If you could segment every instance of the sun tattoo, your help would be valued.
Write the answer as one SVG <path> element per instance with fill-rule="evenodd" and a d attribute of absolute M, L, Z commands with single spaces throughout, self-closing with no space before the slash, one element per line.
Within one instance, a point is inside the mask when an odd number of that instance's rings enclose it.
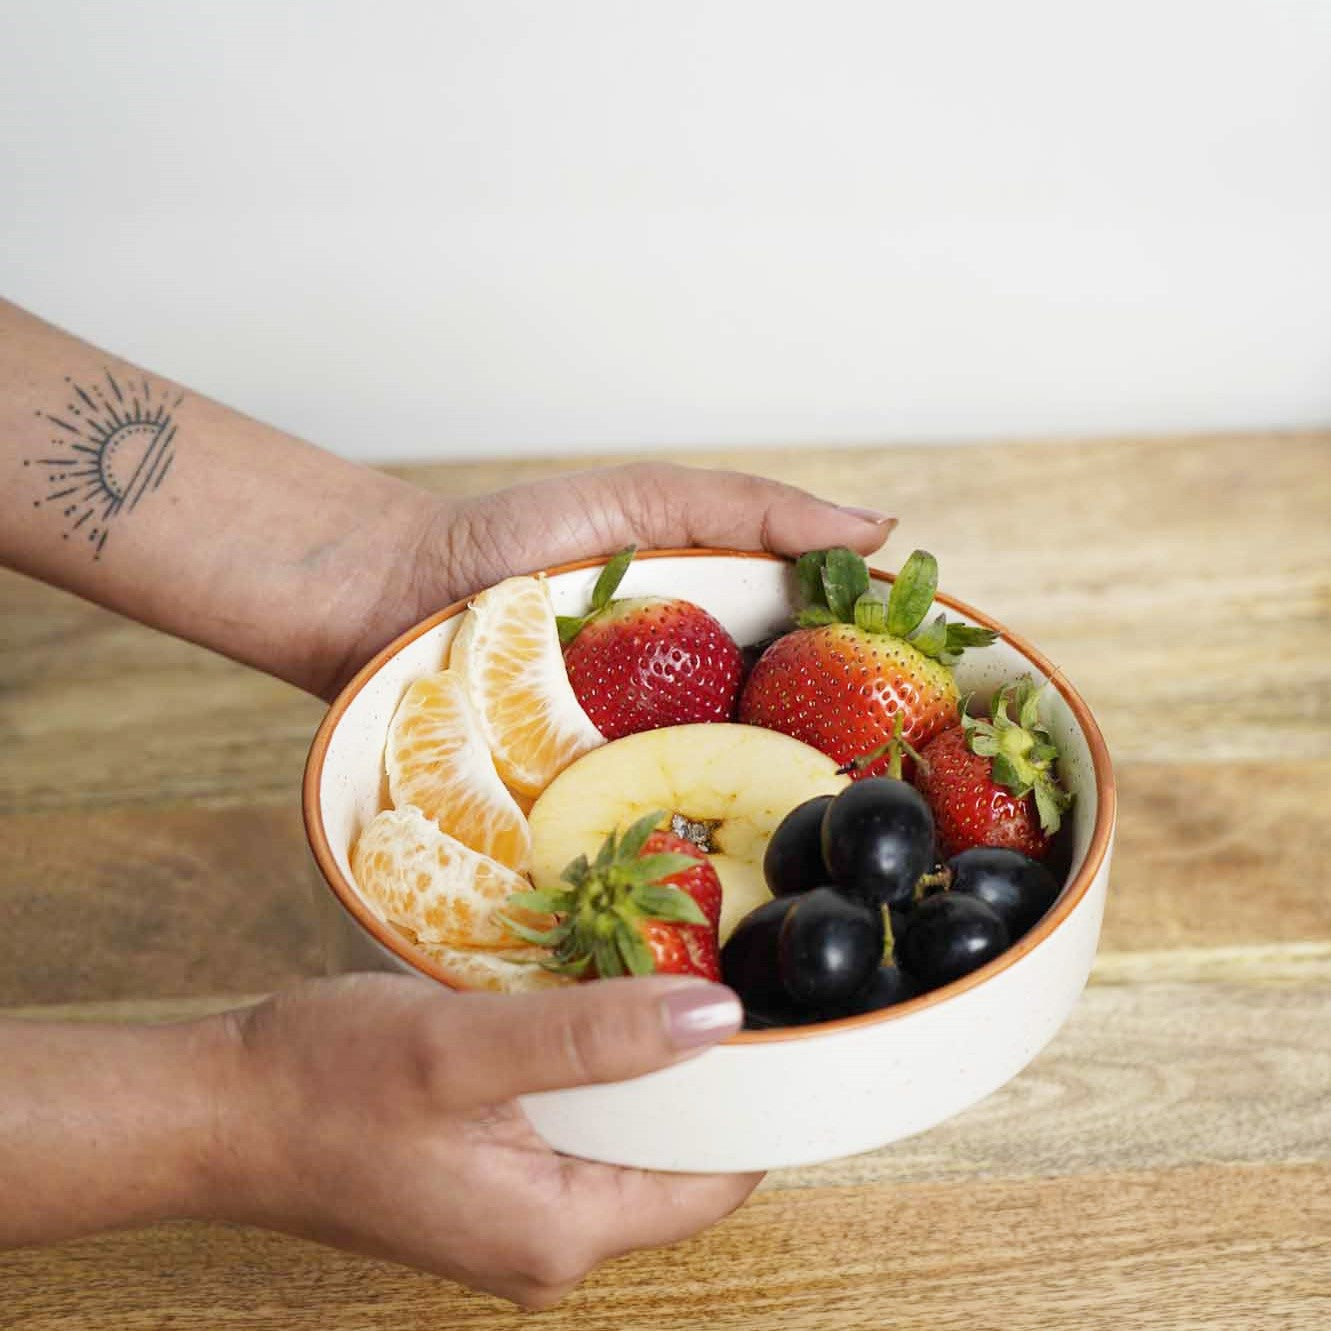
<path fill-rule="evenodd" d="M 67 377 L 71 397 L 60 415 L 36 412 L 54 427 L 49 456 L 28 460 L 23 464 L 45 469 L 49 493 L 33 505 L 50 504 L 60 507 L 67 522 L 64 540 L 77 535 L 92 544 L 95 559 L 99 560 L 115 518 L 134 509 L 147 493 L 157 490 L 172 466 L 176 427 L 171 415 L 184 399 L 159 390 L 156 397 L 146 376 L 123 377 L 121 382 L 106 370 L 106 388 L 96 381 L 80 387 Z"/>

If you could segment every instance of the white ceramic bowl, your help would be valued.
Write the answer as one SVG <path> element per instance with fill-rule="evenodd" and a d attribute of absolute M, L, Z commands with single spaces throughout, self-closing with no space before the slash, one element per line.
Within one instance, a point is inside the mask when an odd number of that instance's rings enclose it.
<path fill-rule="evenodd" d="M 1019 1072 L 1056 1034 L 1085 986 L 1099 937 L 1114 832 L 1115 790 L 1107 747 L 1085 703 L 1045 656 L 981 613 L 940 594 L 950 617 L 999 630 L 998 643 L 966 654 L 956 671 L 963 691 L 987 696 L 999 683 L 1024 672 L 1052 681 L 1043 707 L 1061 753 L 1062 778 L 1076 796 L 1071 812 L 1072 871 L 1054 909 L 1009 951 L 963 979 L 898 1006 L 814 1026 L 739 1034 L 693 1059 L 631 1081 L 531 1095 L 522 1102 L 535 1127 L 556 1150 L 581 1157 L 660 1170 L 724 1171 L 796 1166 L 868 1151 L 932 1126 L 984 1098 Z M 407 685 L 440 665 L 466 603 L 457 603 L 418 625 L 370 661 L 335 701 L 314 739 L 304 780 L 304 814 L 310 845 L 330 891 L 317 894 L 329 970 L 372 969 L 422 973 L 448 986 L 451 978 L 380 919 L 360 897 L 349 867 L 349 851 L 360 830 L 385 803 L 383 754 L 388 724 Z M 670 594 L 692 600 L 716 615 L 742 644 L 759 641 L 786 625 L 793 599 L 793 565 L 769 556 L 719 550 L 644 552 L 631 565 L 619 595 Z M 602 559 L 551 569 L 548 582 L 557 611 L 571 613 L 585 606 Z"/>

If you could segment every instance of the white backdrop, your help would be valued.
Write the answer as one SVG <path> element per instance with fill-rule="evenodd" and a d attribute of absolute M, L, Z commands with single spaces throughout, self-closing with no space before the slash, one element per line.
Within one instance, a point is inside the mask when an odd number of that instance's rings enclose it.
<path fill-rule="evenodd" d="M 0 290 L 115 351 L 346 454 L 377 459 L 675 446 L 947 439 L 1331 423 L 1331 3 L 1260 0 L 972 4 L 776 0 L 272 2 L 0 0 Z"/>

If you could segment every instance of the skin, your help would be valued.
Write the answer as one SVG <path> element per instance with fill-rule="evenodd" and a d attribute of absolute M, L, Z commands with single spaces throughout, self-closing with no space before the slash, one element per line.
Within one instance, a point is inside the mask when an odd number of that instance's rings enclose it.
<path fill-rule="evenodd" d="M 731 1212 L 758 1183 L 755 1175 L 659 1175 L 558 1157 L 534 1134 L 515 1098 L 525 1093 L 640 1075 L 696 1053 L 739 1028 L 740 1009 L 729 989 L 668 976 L 596 983 L 542 995 L 453 995 L 420 978 L 368 975 L 304 982 L 254 1008 L 166 1027 L 0 1022 L 0 1247 L 49 1242 L 106 1228 L 187 1216 L 256 1224 L 413 1265 L 532 1308 L 548 1307 L 608 1257 L 682 1240 Z M 0 562 L 329 698 L 380 647 L 430 612 L 513 573 L 622 549 L 701 544 L 787 553 L 842 543 L 869 554 L 893 525 L 758 477 L 649 463 L 583 472 L 472 498 L 433 494 L 339 459 L 83 343 L 9 304 L 0 309 Z M 131 428 L 113 448 L 91 423 L 113 410 Z M 132 466 L 150 436 L 159 452 Z"/>

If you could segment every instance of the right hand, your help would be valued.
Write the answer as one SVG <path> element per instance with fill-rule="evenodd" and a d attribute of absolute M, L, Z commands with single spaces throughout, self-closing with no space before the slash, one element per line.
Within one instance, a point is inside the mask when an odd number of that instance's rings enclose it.
<path fill-rule="evenodd" d="M 234 1058 L 219 1085 L 220 1164 L 214 1165 L 215 1214 L 416 1266 L 533 1309 L 551 1306 L 602 1261 L 634 1249 L 673 1244 L 725 1216 L 745 1201 L 761 1176 L 664 1174 L 598 1164 L 558 1155 L 538 1137 L 515 1100 L 519 1094 L 634 1077 L 690 1056 L 739 1027 L 740 1007 L 730 990 L 701 981 L 662 977 L 602 981 L 528 995 L 451 994 L 422 979 L 369 974 L 307 982 L 256 1007 L 221 1018 Z"/>

